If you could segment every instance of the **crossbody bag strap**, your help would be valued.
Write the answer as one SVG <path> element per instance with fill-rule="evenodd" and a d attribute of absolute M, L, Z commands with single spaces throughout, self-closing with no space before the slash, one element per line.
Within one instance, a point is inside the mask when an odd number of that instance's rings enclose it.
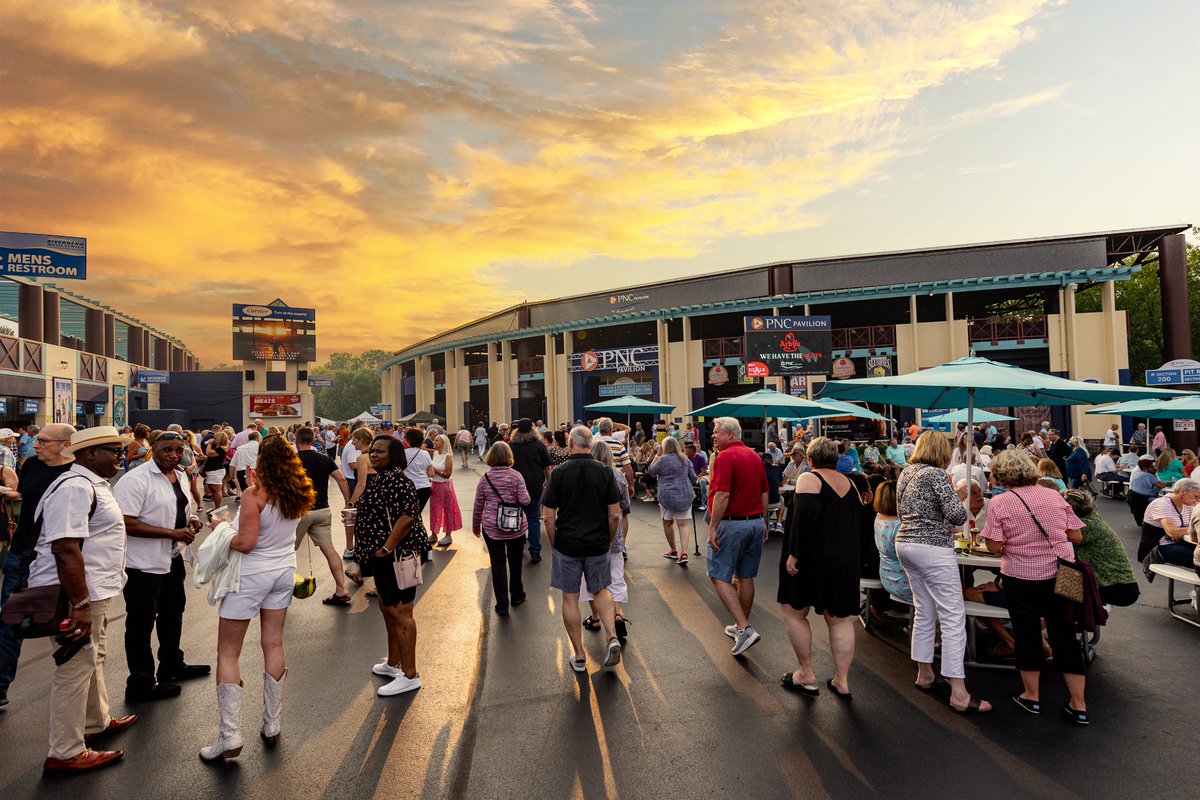
<path fill-rule="evenodd" d="M 1053 543 L 1045 529 L 1033 513 L 1030 507 L 1022 497 L 1014 491 L 1009 492 L 1012 494 L 1019 500 L 1029 513 L 1031 518 L 1052 546 L 1053 548 Z"/>
<path fill-rule="evenodd" d="M 490 479 L 487 473 L 485 473 L 484 478 L 491 488 L 493 492 L 502 503 L 509 504 L 498 491 Z M 517 505 L 515 502 L 509 505 Z"/>

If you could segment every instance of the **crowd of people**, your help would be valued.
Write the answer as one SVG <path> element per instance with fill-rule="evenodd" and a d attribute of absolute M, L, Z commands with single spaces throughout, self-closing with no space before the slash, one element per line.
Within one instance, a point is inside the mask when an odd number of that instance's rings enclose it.
<path fill-rule="evenodd" d="M 181 648 L 188 562 L 220 608 L 215 682 L 218 734 L 199 756 L 217 762 L 240 754 L 245 684 L 239 664 L 246 631 L 257 617 L 264 660 L 262 738 L 268 746 L 278 741 L 286 675 L 285 622 L 291 600 L 304 595 L 295 553 L 306 541 L 318 548 L 335 582 L 325 605 L 350 605 L 347 578 L 376 600 L 384 625 L 388 653 L 370 671 L 390 680 L 376 691 L 383 698 L 420 689 L 414 608 L 422 565 L 435 548 L 450 548 L 465 522 L 452 477 L 475 457 L 484 465 L 466 521 L 489 552 L 495 614 L 504 617 L 527 600 L 523 570 L 542 561 L 542 533 L 552 556 L 549 585 L 558 592 L 572 671 L 588 671 L 583 630 L 604 631 L 604 667 L 619 665 L 631 624 L 624 573 L 632 502 L 656 502 L 671 563 L 686 568 L 695 511 L 702 514 L 709 580 L 730 618 L 731 655 L 740 656 L 762 639 L 751 622 L 763 546 L 773 532 L 782 533 L 776 597 L 797 664 L 780 679 L 784 689 L 815 698 L 823 691 L 812 661 L 812 614 L 824 619 L 835 668 L 823 688 L 849 702 L 862 578 L 878 578 L 884 591 L 869 593 L 867 612 L 882 621 L 899 606 L 912 605 L 911 646 L 916 688 L 931 692 L 944 687 L 955 712 L 987 713 L 993 704 L 969 692 L 965 672 L 966 600 L 1007 608 L 1011 627 L 991 619 L 993 657 L 1014 659 L 1022 682 L 1012 702 L 1031 714 L 1041 713 L 1040 676 L 1050 655 L 1070 694 L 1062 710 L 1076 724 L 1089 722 L 1078 611 L 1054 591 L 1060 564 L 1077 564 L 1104 605 L 1135 603 L 1139 588 L 1120 540 L 1094 509 L 1091 479 L 1119 479 L 1127 467 L 1130 504 L 1144 531 L 1138 560 L 1195 564 L 1200 484 L 1189 477 L 1195 457 L 1178 458 L 1156 434 L 1157 459 L 1139 455 L 1136 434 L 1130 460 L 1117 442 L 1092 460 L 1078 438 L 1062 439 L 1054 429 L 1027 433 L 1016 443 L 988 426 L 946 434 L 905 424 L 883 447 L 818 436 L 802 425 L 784 434 L 768 423 L 761 451 L 747 446 L 739 420 L 721 416 L 708 427 L 626 426 L 607 418 L 555 429 L 529 419 L 448 433 L 438 422 L 426 426 L 302 425 L 272 429 L 257 419 L 240 432 L 219 424 L 206 431 L 92 428 L 56 424 L 34 431 L 30 454 L 0 446 L 0 490 L 12 534 L 4 564 L 3 602 L 25 587 L 59 586 L 68 611 L 58 640 L 65 646 L 88 643 L 54 668 L 46 774 L 83 772 L 120 760 L 122 751 L 92 748 L 135 723 L 136 714 L 112 718 L 103 673 L 113 601 L 124 597 L 128 705 L 179 696 L 182 682 L 212 674 L 210 665 L 188 662 Z M 954 552 L 974 544 L 998 556 L 999 576 L 978 587 L 966 579 Z M 0 626 L 0 706 L 15 675 L 22 642 L 12 624 Z M 339 553 L 334 543 L 329 481 L 343 496 L 347 548 Z M 190 547 L 206 526 L 211 530 L 202 547 Z M 940 638 L 940 677 L 933 669 Z"/>

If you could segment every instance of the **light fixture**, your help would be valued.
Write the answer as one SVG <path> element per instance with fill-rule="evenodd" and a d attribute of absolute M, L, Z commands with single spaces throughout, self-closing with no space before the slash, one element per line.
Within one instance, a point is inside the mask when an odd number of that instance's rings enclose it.
<path fill-rule="evenodd" d="M 66 369 L 68 366 L 68 362 L 64 360 L 60 360 L 59 364 L 61 369 Z"/>

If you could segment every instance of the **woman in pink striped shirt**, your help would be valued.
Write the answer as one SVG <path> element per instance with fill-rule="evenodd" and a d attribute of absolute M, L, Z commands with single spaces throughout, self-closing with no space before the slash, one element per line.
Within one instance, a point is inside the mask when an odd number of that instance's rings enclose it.
<path fill-rule="evenodd" d="M 1059 492 L 1036 484 L 1041 476 L 1035 461 L 1017 449 L 1004 452 L 992 461 L 992 475 L 1008 490 L 991 501 L 983 534 L 989 551 L 1002 555 L 1001 565 L 1023 691 L 1012 700 L 1029 713 L 1040 714 L 1039 676 L 1046 662 L 1042 642 L 1041 618 L 1045 619 L 1055 667 L 1062 671 L 1070 696 L 1063 707 L 1064 713 L 1077 724 L 1089 724 L 1085 697 L 1085 668 L 1082 651 L 1067 613 L 1067 601 L 1053 593 L 1058 560 L 1075 561 L 1073 543 L 1081 542 L 1083 524 Z"/>

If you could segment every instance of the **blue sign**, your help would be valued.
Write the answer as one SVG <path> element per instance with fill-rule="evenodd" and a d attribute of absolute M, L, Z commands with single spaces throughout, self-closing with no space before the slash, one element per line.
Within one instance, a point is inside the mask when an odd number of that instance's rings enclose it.
<path fill-rule="evenodd" d="M 389 411 L 393 408 L 391 403 L 380 403 L 377 407 L 383 411 Z"/>
<path fill-rule="evenodd" d="M 86 238 L 24 233 L 0 232 L 0 274 L 39 278 L 86 279 Z"/>
<path fill-rule="evenodd" d="M 329 376 L 309 375 L 307 382 L 310 387 L 329 387 L 333 386 L 333 378 Z"/>
<path fill-rule="evenodd" d="M 652 393 L 652 383 L 648 382 L 640 382 L 636 383 L 622 383 L 604 384 L 599 386 L 599 397 L 616 397 L 628 395 L 648 395 Z"/>
<path fill-rule="evenodd" d="M 40 409 L 40 401 L 36 399 L 22 399 L 22 414 L 37 414 Z"/>
<path fill-rule="evenodd" d="M 96 416 L 104 416 L 106 409 L 106 403 L 94 403 L 95 412 L 94 412 Z"/>
<path fill-rule="evenodd" d="M 369 406 L 369 413 L 374 416 L 379 417 L 381 413 L 380 407 L 376 405 Z"/>
<path fill-rule="evenodd" d="M 84 407 L 82 402 L 75 402 L 75 415 L 80 416 L 84 414 Z"/>
<path fill-rule="evenodd" d="M 170 384 L 170 379 L 169 372 L 165 371 L 145 369 L 138 370 L 137 380 L 139 385 L 160 384 Z"/>
<path fill-rule="evenodd" d="M 1145 382 L 1147 386 L 1160 386 L 1179 385 L 1183 383 L 1183 371 L 1179 369 L 1161 369 L 1157 370 L 1147 370 L 1145 374 Z"/>
<path fill-rule="evenodd" d="M 301 308 L 278 305 L 267 305 L 233 304 L 233 317 L 237 319 L 303 321 L 315 321 L 315 308 Z"/>
<path fill-rule="evenodd" d="M 0 415 L 7 415 L 7 399 L 0 399 Z"/>

